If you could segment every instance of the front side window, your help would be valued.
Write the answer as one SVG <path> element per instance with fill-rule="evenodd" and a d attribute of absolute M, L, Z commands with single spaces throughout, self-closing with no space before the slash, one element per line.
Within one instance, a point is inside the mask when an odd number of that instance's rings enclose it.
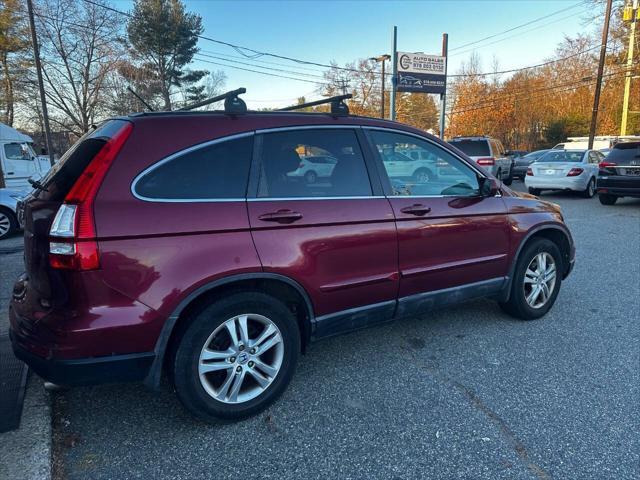
<path fill-rule="evenodd" d="M 36 156 L 29 144 L 25 143 L 8 143 L 4 145 L 5 157 L 10 160 L 31 160 Z"/>
<path fill-rule="evenodd" d="M 453 155 L 442 148 L 419 138 L 398 133 L 375 130 L 370 130 L 370 137 L 383 163 L 394 196 L 474 196 L 479 194 L 479 180 L 475 171 Z M 427 151 L 426 160 L 415 160 L 400 152 L 415 150 Z"/>
<path fill-rule="evenodd" d="M 160 163 L 145 174 L 137 181 L 134 187 L 136 194 L 146 199 L 169 200 L 239 199 L 245 198 L 252 152 L 253 136 L 223 141 L 198 148 L 176 155 Z"/>
<path fill-rule="evenodd" d="M 372 196 L 372 190 L 363 155 L 355 131 L 348 129 L 301 129 L 282 132 L 266 133 L 263 138 L 261 160 L 261 170 L 258 197 L 268 198 L 333 197 Z"/>

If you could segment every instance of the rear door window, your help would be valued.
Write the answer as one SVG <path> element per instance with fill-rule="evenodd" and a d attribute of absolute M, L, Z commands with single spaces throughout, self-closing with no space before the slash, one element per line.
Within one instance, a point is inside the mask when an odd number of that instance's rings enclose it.
<path fill-rule="evenodd" d="M 175 154 L 153 166 L 141 175 L 134 183 L 134 193 L 143 200 L 167 201 L 230 200 L 245 199 L 253 145 L 253 135 L 248 135 L 243 137 L 193 147 L 185 151 Z"/>
<path fill-rule="evenodd" d="M 279 198 L 372 196 L 372 190 L 363 155 L 355 131 L 350 129 L 302 129 L 264 134 L 262 145 L 258 197 L 267 198 Z M 330 160 L 313 174 L 309 175 L 311 163 L 306 166 L 301 159 L 319 156 Z"/>

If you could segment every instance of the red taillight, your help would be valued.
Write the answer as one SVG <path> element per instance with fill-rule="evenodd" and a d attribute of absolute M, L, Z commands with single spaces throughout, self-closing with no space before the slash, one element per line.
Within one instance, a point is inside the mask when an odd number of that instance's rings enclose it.
<path fill-rule="evenodd" d="M 581 168 L 580 168 L 575 167 L 570 169 L 566 176 L 570 177 L 574 176 L 578 176 L 582 174 L 584 170 Z"/>
<path fill-rule="evenodd" d="M 615 167 L 617 164 L 614 162 L 607 161 L 605 160 L 606 161 L 601 161 L 599 164 L 599 168 L 603 169 L 609 167 Z"/>
<path fill-rule="evenodd" d="M 526 172 L 526 175 L 529 176 L 534 176 L 533 170 L 530 168 L 528 168 Z"/>
<path fill-rule="evenodd" d="M 96 240 L 96 233 L 93 208 L 95 197 L 110 166 L 129 136 L 133 128 L 132 123 L 126 123 L 113 137 L 109 139 L 84 170 L 65 197 L 64 201 L 57 213 L 50 231 L 50 264 L 53 269 L 91 270 L 99 268 L 99 252 Z"/>
<path fill-rule="evenodd" d="M 477 160 L 477 164 L 483 166 L 491 166 L 495 165 L 495 159 L 492 157 L 488 157 L 486 158 L 480 158 Z"/>

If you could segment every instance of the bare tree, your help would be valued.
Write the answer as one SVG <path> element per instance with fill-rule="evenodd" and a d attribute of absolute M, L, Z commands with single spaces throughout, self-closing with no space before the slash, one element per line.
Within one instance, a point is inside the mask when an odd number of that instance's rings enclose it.
<path fill-rule="evenodd" d="M 118 60 L 125 53 L 120 34 L 121 25 L 112 13 L 98 5 L 72 0 L 44 0 L 38 5 L 37 16 L 37 26 L 41 41 L 43 69 L 47 99 L 52 108 L 51 121 L 64 129 L 70 130 L 77 134 L 82 134 L 107 111 L 107 77 L 116 67 Z"/>

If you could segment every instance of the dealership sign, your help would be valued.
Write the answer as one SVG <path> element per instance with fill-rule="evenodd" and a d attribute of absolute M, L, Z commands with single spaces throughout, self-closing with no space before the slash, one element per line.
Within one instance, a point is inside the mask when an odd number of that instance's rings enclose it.
<path fill-rule="evenodd" d="M 397 52 L 398 61 L 397 70 L 398 74 L 396 86 L 397 91 L 402 92 L 411 92 L 444 94 L 446 89 L 446 57 L 416 53 Z"/>

